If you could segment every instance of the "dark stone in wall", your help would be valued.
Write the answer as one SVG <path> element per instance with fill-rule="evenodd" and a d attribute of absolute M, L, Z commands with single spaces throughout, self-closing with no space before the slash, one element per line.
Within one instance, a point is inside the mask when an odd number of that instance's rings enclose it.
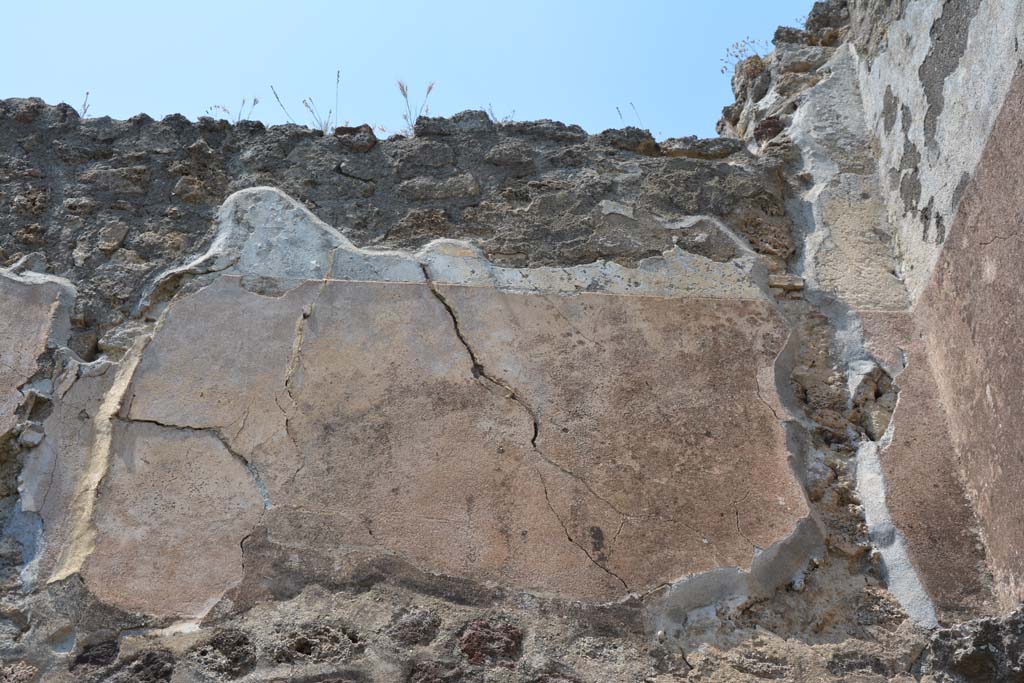
<path fill-rule="evenodd" d="M 1017 682 L 1024 681 L 1024 609 L 1019 609 L 1003 618 L 984 618 L 940 630 L 932 634 L 929 651 L 923 663 L 925 670 L 943 675 L 942 680 L 952 683 L 970 683 L 976 681 L 996 681 Z"/>
<path fill-rule="evenodd" d="M 972 20 L 978 11 L 981 0 L 945 0 L 942 14 L 933 24 L 930 30 L 932 45 L 931 50 L 919 68 L 918 75 L 923 86 L 927 104 L 924 122 L 924 136 L 927 146 L 933 146 L 938 119 L 944 109 L 944 99 L 943 88 L 946 78 L 955 71 L 966 49 L 969 28 Z"/>
<path fill-rule="evenodd" d="M 893 93 L 891 86 L 887 86 L 883 98 L 883 121 L 885 133 L 889 133 L 893 129 L 896 120 L 898 100 Z"/>

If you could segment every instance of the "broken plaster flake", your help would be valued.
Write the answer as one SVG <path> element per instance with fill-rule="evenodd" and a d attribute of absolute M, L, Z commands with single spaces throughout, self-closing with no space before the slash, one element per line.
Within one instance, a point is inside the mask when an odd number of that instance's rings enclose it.
<path fill-rule="evenodd" d="M 42 274 L 26 272 L 18 274 L 6 269 L 0 269 L 0 341 L 0 435 L 10 432 L 17 422 L 15 412 L 24 400 L 24 393 L 18 389 L 36 372 L 38 358 L 46 349 L 63 345 L 70 334 L 70 309 L 74 302 L 75 290 L 66 280 Z"/>
<path fill-rule="evenodd" d="M 765 299 L 764 289 L 757 284 L 756 270 L 743 260 L 721 263 L 675 248 L 660 256 L 643 259 L 636 268 L 627 268 L 613 262 L 599 261 L 589 264 L 561 267 L 509 268 L 495 266 L 476 248 L 464 243 L 447 240 L 436 240 L 416 254 L 425 264 L 431 281 L 442 284 L 458 284 L 493 287 L 500 290 L 527 293 L 567 295 L 590 292 L 631 296 L 696 297 L 723 299 Z"/>
<path fill-rule="evenodd" d="M 58 354 L 58 361 L 66 365 L 61 374 L 75 376 L 58 395 L 43 423 L 46 437 L 38 447 L 25 452 L 23 468 L 18 480 L 21 504 L 26 513 L 37 515 L 45 532 L 39 540 L 33 562 L 33 575 L 45 579 L 49 577 L 73 526 L 73 520 L 68 513 L 82 474 L 88 468 L 95 424 L 88 417 L 96 413 L 116 376 L 115 366 L 104 360 L 82 365 L 70 357 Z"/>
<path fill-rule="evenodd" d="M 34 423 L 30 423 L 19 434 L 18 440 L 21 445 L 31 448 L 38 446 L 43 441 L 44 433 L 41 425 Z"/>
<path fill-rule="evenodd" d="M 277 290 L 290 290 L 306 281 L 325 279 L 413 282 L 424 279 L 419 266 L 408 254 L 358 249 L 337 230 L 323 222 L 302 205 L 275 188 L 257 187 L 236 192 L 225 201 L 218 213 L 218 231 L 207 252 L 184 266 L 175 267 L 162 274 L 142 297 L 138 310 L 147 310 L 163 284 L 187 275 L 227 274 L 274 280 Z"/>
<path fill-rule="evenodd" d="M 23 500 L 20 496 L 2 530 L 2 538 L 14 540 L 20 548 L 23 563 L 18 576 L 24 590 L 29 591 L 33 590 L 38 573 L 39 554 L 39 542 L 43 534 L 43 523 L 39 515 L 29 510 L 25 509 Z"/>
<path fill-rule="evenodd" d="M 437 239 L 416 253 L 368 250 L 355 247 L 341 233 L 319 220 L 306 208 L 275 188 L 254 188 L 237 192 L 227 199 L 220 212 L 218 234 L 207 253 L 192 262 L 164 273 L 145 296 L 139 310 L 145 310 L 160 284 L 184 274 L 227 274 L 273 281 L 277 290 L 290 290 L 306 281 L 319 279 L 394 282 L 422 282 L 425 278 L 421 263 L 426 265 L 429 276 L 438 282 L 493 286 L 502 289 L 533 293 L 573 294 L 582 291 L 658 296 L 764 299 L 767 273 L 745 244 L 743 250 L 749 257 L 722 264 L 678 249 L 669 250 L 661 256 L 645 259 L 635 269 L 600 260 L 591 264 L 563 268 L 547 267 L 524 269 L 503 268 L 493 265 L 478 248 L 464 241 Z"/>
<path fill-rule="evenodd" d="M 649 632 L 677 633 L 682 626 L 703 620 L 711 614 L 717 622 L 717 607 L 727 612 L 751 599 L 770 597 L 777 589 L 803 577 L 809 564 L 819 561 L 825 552 L 825 536 L 817 521 L 809 516 L 797 522 L 792 533 L 788 536 L 755 555 L 748 571 L 733 567 L 720 568 L 695 575 L 682 577 L 653 595 L 647 606 Z"/>
<path fill-rule="evenodd" d="M 120 363 L 113 381 L 93 418 L 93 435 L 85 465 L 77 483 L 66 514 L 66 519 L 70 532 L 48 583 L 60 581 L 80 571 L 84 562 L 95 549 L 96 533 L 93 517 L 98 489 L 109 468 L 115 419 L 122 406 L 123 400 L 143 351 L 152 337 L 147 335 L 138 338 Z"/>
<path fill-rule="evenodd" d="M 26 396 L 31 392 L 42 398 L 49 398 L 53 392 L 53 381 L 49 378 L 44 377 L 23 386 L 21 390 Z"/>
<path fill-rule="evenodd" d="M 935 609 L 910 560 L 905 541 L 893 522 L 886 503 L 885 487 L 879 455 L 879 446 L 876 442 L 864 441 L 857 450 L 857 482 L 856 489 L 863 508 L 869 536 L 881 555 L 888 588 L 914 622 L 927 627 L 933 627 L 938 625 Z M 884 439 L 891 438 L 891 427 Z"/>
<path fill-rule="evenodd" d="M 633 207 L 611 200 L 601 200 L 598 205 L 603 215 L 607 215 L 611 214 L 623 216 L 630 219 L 634 219 L 634 211 Z"/>
<path fill-rule="evenodd" d="M 57 449 L 51 441 L 42 440 L 25 456 L 25 463 L 18 477 L 20 498 L 22 509 L 28 512 L 41 512 L 46 494 L 49 489 L 58 457 Z"/>
<path fill-rule="evenodd" d="M 858 394 L 860 387 L 867 377 L 880 368 L 874 360 L 868 359 L 859 359 L 847 363 L 846 369 L 848 402 L 848 407 L 852 407 L 852 401 Z"/>

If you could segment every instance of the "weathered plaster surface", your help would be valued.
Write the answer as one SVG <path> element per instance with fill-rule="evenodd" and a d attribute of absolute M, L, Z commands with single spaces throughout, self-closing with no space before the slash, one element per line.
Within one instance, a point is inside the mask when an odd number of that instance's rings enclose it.
<path fill-rule="evenodd" d="M 226 219 L 210 253 L 183 270 L 197 290 L 165 303 L 161 317 L 120 394 L 95 418 L 106 423 L 82 475 L 95 491 L 88 524 L 99 540 L 74 540 L 58 579 L 83 566 L 87 585 L 113 605 L 159 615 L 200 616 L 239 578 L 239 542 L 259 522 L 271 537 L 300 554 L 306 549 L 337 556 L 395 554 L 424 570 L 574 599 L 614 601 L 723 566 L 748 571 L 756 554 L 788 537 L 808 511 L 792 469 L 774 393 L 773 365 L 789 334 L 786 325 L 762 291 L 733 264 L 703 263 L 695 269 L 671 254 L 632 270 L 611 264 L 571 269 L 500 270 L 457 242 L 425 249 L 422 267 L 411 255 L 363 253 L 276 190 L 262 189 L 237 194 L 221 212 Z M 712 297 L 702 296 L 715 281 L 727 283 Z M 125 558 L 142 555 L 148 562 L 124 564 Z"/>
<path fill-rule="evenodd" d="M 740 62 L 717 140 L 655 139 L 635 127 L 595 134 L 551 121 L 494 123 L 482 111 L 416 121 L 413 136 L 378 141 L 368 126 L 319 132 L 245 122 L 80 119 L 68 108 L 25 99 L 0 102 L 0 320 L 0 552 L 0 678 L 22 681 L 458 681 L 752 680 L 974 681 L 1018 678 L 1022 558 L 1020 482 L 1019 282 L 1021 82 L 1021 3 L 1007 0 L 829 0 L 815 4 L 803 28 L 779 28 L 773 53 Z"/>
<path fill-rule="evenodd" d="M 804 172 L 810 176 L 810 186 L 791 202 L 791 209 L 804 233 L 799 269 L 810 285 L 819 292 L 856 309 L 899 310 L 907 306 L 907 295 L 903 284 L 898 278 L 890 245 L 891 237 L 883 209 L 880 184 L 868 143 L 869 139 L 855 73 L 855 56 L 851 46 L 843 45 L 822 68 L 828 76 L 803 94 L 800 107 L 793 116 L 789 134 L 801 153 Z"/>
<path fill-rule="evenodd" d="M 900 259 L 900 275 L 914 301 L 921 295 L 953 221 L 967 181 L 971 180 L 1024 52 L 1024 5 L 1013 0 L 921 0 L 907 3 L 898 19 L 886 27 L 885 37 L 876 54 L 864 54 L 859 66 L 859 78 L 867 119 L 878 144 L 878 168 L 883 181 L 888 216 L 895 233 L 895 247 Z"/>
<path fill-rule="evenodd" d="M 225 590 L 242 578 L 242 552 L 239 542 L 258 520 L 263 508 L 261 498 L 244 464 L 238 461 L 214 435 L 147 424 L 129 424 L 116 427 L 113 448 L 115 454 L 98 492 L 99 500 L 93 519 L 97 536 L 94 549 L 82 568 L 84 580 L 96 596 L 108 604 L 159 616 L 196 616 L 204 614 Z"/>
<path fill-rule="evenodd" d="M 96 421 L 117 374 L 115 364 L 105 361 L 87 365 L 68 358 L 55 385 L 55 401 L 52 412 L 42 424 L 46 438 L 28 453 L 20 479 L 22 511 L 38 514 L 46 530 L 47 542 L 41 546 L 33 559 L 32 577 L 48 578 L 53 572 L 62 550 L 69 543 L 71 535 L 76 531 L 76 518 L 70 511 L 74 502 L 82 474 L 89 464 L 93 445 L 98 438 L 97 429 L 103 426 Z"/>

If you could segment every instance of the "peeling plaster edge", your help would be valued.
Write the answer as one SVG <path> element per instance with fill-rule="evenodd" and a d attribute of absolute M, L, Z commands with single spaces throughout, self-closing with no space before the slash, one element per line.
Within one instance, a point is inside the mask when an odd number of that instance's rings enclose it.
<path fill-rule="evenodd" d="M 936 627 L 938 623 L 934 606 L 910 558 L 906 541 L 893 522 L 887 503 L 885 481 L 879 456 L 892 442 L 896 420 L 891 418 L 886 430 L 878 442 L 863 440 L 856 444 L 855 467 L 856 490 L 862 506 L 870 540 L 881 556 L 884 578 L 890 591 L 914 623 L 929 628 Z M 823 296 L 815 308 L 827 316 L 835 332 L 835 338 L 842 355 L 850 399 L 865 376 L 876 366 L 883 367 L 866 348 L 862 323 L 857 312 L 839 301 Z M 904 368 L 885 368 L 895 380 Z M 894 416 L 901 398 L 897 391 L 897 404 L 893 411 Z"/>
<path fill-rule="evenodd" d="M 901 398 L 897 390 L 897 401 L 885 432 L 878 441 L 862 440 L 858 443 L 855 458 L 855 477 L 856 491 L 862 507 L 870 541 L 881 557 L 882 571 L 887 587 L 915 624 L 929 628 L 938 627 L 935 607 L 910 558 L 906 540 L 894 523 L 887 504 L 885 479 L 879 455 L 892 443 L 896 422 L 894 418 Z M 881 365 L 866 348 L 861 320 L 853 309 L 841 312 L 833 305 L 823 307 L 836 331 L 836 339 L 842 349 L 850 401 L 862 380 L 875 367 Z M 890 369 L 894 381 L 904 371 L 905 367 Z"/>
<path fill-rule="evenodd" d="M 99 488 L 108 472 L 113 438 L 114 424 L 143 353 L 154 333 L 150 332 L 136 339 L 130 351 L 125 355 L 117 369 L 113 383 L 105 395 L 94 418 L 94 436 L 87 460 L 87 464 L 77 483 L 70 507 L 69 516 L 71 520 L 69 538 L 60 555 L 47 584 L 58 582 L 80 572 L 95 547 L 97 533 L 93 519 L 93 515 Z"/>
<path fill-rule="evenodd" d="M 66 345 L 71 335 L 71 313 L 77 297 L 77 289 L 71 281 L 63 277 L 31 270 L 46 265 L 29 253 L 7 268 L 0 268 L 0 278 L 31 288 L 53 286 L 56 292 L 49 311 L 44 354 L 50 353 L 56 357 L 64 356 L 66 362 L 77 366 L 86 365 Z M 17 501 L 7 522 L 0 530 L 0 538 L 11 538 L 22 548 L 19 575 L 25 592 L 31 590 L 35 582 L 43 539 L 44 522 L 37 508 L 25 505 L 25 486 L 23 478 L 28 465 L 26 460 L 17 476 Z M 47 390 L 38 389 L 31 379 L 39 370 L 40 355 L 35 370 L 16 388 L 23 398 L 16 411 L 25 410 L 38 395 L 48 401 L 61 388 L 55 385 Z M 52 462 L 58 456 L 44 435 L 42 442 L 30 449 L 29 453 L 45 453 Z M 14 428 L 20 429 L 22 422 Z"/>
<path fill-rule="evenodd" d="M 0 535 L 15 539 L 22 547 L 22 567 L 19 573 L 24 593 L 34 590 L 39 575 L 39 565 L 47 546 L 45 510 L 53 475 L 61 455 L 51 436 L 44 434 L 43 440 L 36 446 L 27 450 L 22 468 L 17 478 L 18 501 L 10 520 Z M 60 401 L 81 377 L 101 377 L 117 364 L 103 358 L 84 363 L 69 347 L 59 347 L 54 354 L 59 368 L 54 374 L 51 401 Z"/>
<path fill-rule="evenodd" d="M 132 315 L 152 317 L 191 279 L 210 280 L 224 273 L 272 282 L 284 291 L 311 280 L 423 283 L 423 265 L 438 284 L 479 285 L 515 293 L 572 295 L 583 292 L 600 292 L 636 296 L 657 295 L 676 298 L 769 299 L 767 268 L 762 258 L 715 217 L 693 216 L 707 219 L 739 246 L 740 256 L 728 262 L 717 262 L 675 247 L 641 261 L 634 268 L 603 260 L 565 267 L 509 268 L 495 265 L 480 249 L 468 241 L 443 238 L 435 239 L 417 251 L 363 249 L 352 244 L 340 231 L 321 220 L 308 209 L 276 187 L 256 187 L 235 192 L 224 201 L 217 215 L 218 231 L 207 251 L 186 263 L 161 272 L 145 289 Z"/>
<path fill-rule="evenodd" d="M 678 579 L 670 584 L 640 597 L 648 599 L 646 620 L 649 634 L 655 638 L 674 638 L 673 631 L 683 627 L 692 620 L 700 620 L 707 611 L 722 606 L 733 610 L 752 599 L 767 598 L 789 583 L 801 583 L 809 568 L 821 563 L 826 554 L 826 531 L 815 514 L 807 493 L 804 465 L 806 447 L 802 435 L 808 422 L 783 378 L 789 377 L 799 337 L 791 327 L 789 333 L 771 365 L 772 383 L 778 406 L 784 412 L 784 416 L 774 415 L 784 431 L 783 437 L 792 475 L 802 495 L 808 511 L 806 516 L 796 522 L 790 534 L 764 549 L 755 548 L 749 568 L 723 567 Z M 775 409 L 765 401 L 766 406 L 775 414 Z"/>
<path fill-rule="evenodd" d="M 810 514 L 796 523 L 792 532 L 785 538 L 754 554 L 748 571 L 735 567 L 723 567 L 681 578 L 644 596 L 647 600 L 647 624 L 650 635 L 662 633 L 671 638 L 673 631 L 683 627 L 694 614 L 720 605 L 735 608 L 752 599 L 769 597 L 778 589 L 801 578 L 807 567 L 821 560 L 825 552 L 825 535 L 817 520 Z"/>
<path fill-rule="evenodd" d="M 798 132 L 793 139 L 801 154 L 803 167 L 812 174 L 813 186 L 787 201 L 787 208 L 801 237 L 794 270 L 805 279 L 804 299 L 812 308 L 826 317 L 834 332 L 834 339 L 840 354 L 851 400 L 857 386 L 874 367 L 882 365 L 867 349 L 859 310 L 844 300 L 842 291 L 833 292 L 822 287 L 816 272 L 818 251 L 829 244 L 831 233 L 817 197 L 842 173 L 838 165 L 813 137 L 813 126 L 804 125 L 804 119 L 814 116 L 814 109 L 803 106 L 795 113 L 792 128 Z M 885 485 L 879 454 L 891 441 L 895 421 L 890 419 L 886 432 L 878 442 L 864 440 L 856 443 L 855 472 L 856 489 L 862 504 L 871 542 L 881 555 L 883 575 L 890 591 L 914 623 L 927 627 L 938 626 L 934 605 L 909 558 L 906 541 L 893 522 L 886 502 Z M 860 64 L 853 46 L 847 45 L 844 53 L 837 52 L 829 62 L 844 58 L 853 62 L 853 83 L 859 86 L 857 68 Z M 788 395 L 779 388 L 780 401 Z M 905 312 L 909 309 L 909 305 L 896 311 Z M 864 121 L 870 133 L 870 121 Z"/>

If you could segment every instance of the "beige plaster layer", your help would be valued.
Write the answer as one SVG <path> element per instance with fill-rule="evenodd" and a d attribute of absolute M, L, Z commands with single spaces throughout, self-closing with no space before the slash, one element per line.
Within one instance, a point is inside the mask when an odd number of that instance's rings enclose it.
<path fill-rule="evenodd" d="M 53 408 L 43 423 L 45 437 L 39 445 L 27 453 L 20 479 L 21 506 L 24 511 L 39 513 L 46 533 L 46 542 L 40 548 L 36 560 L 35 572 L 42 577 L 49 577 L 63 548 L 68 547 L 75 532 L 75 517 L 69 512 L 74 504 L 81 476 L 88 468 L 100 425 L 97 419 L 117 374 L 118 366 L 107 361 L 85 364 L 67 359 L 55 382 Z"/>
<path fill-rule="evenodd" d="M 364 252 L 276 190 L 260 189 L 235 194 L 225 205 L 217 238 L 207 255 L 169 273 L 153 288 L 149 313 L 159 318 L 118 364 L 67 385 L 47 428 L 54 451 L 69 452 L 52 470 L 59 485 L 40 509 L 61 504 L 68 512 L 44 514 L 51 582 L 80 572 L 96 595 L 113 606 L 164 616 L 199 617 L 243 578 L 241 544 L 255 531 L 299 561 L 304 556 L 328 557 L 340 582 L 363 562 L 392 558 L 420 571 L 509 589 L 594 602 L 613 602 L 724 568 L 744 593 L 742 572 L 760 573 L 755 585 L 784 583 L 813 550 L 803 541 L 784 551 L 809 512 L 791 469 L 781 421 L 787 417 L 775 393 L 774 363 L 789 331 L 757 280 L 765 269 L 758 262 L 721 264 L 672 251 L 632 269 L 604 262 L 567 269 L 499 269 L 464 242 L 437 241 L 417 254 Z M 69 412 L 81 405 L 86 424 L 71 423 Z"/>
<path fill-rule="evenodd" d="M 97 504 L 98 543 L 86 569 L 87 581 L 108 584 L 112 575 L 160 587 L 153 592 L 106 589 L 110 602 L 144 611 L 188 613 L 219 597 L 236 576 L 229 571 L 201 583 L 176 568 L 183 562 L 198 570 L 233 553 L 255 520 L 227 529 L 201 546 L 163 527 L 190 529 L 188 519 L 217 519 L 228 508 L 251 505 L 255 490 L 264 487 L 268 534 L 295 552 L 329 552 L 342 562 L 350 555 L 394 554 L 423 570 L 575 599 L 612 601 L 718 567 L 748 568 L 756 551 L 784 540 L 807 513 L 801 491 L 790 469 L 777 407 L 760 396 L 772 392 L 772 366 L 787 334 L 769 302 L 584 294 L 568 297 L 502 292 L 491 287 L 343 281 L 310 282 L 276 298 L 247 292 L 239 278 L 224 276 L 201 291 L 172 303 L 140 362 L 121 409 L 126 421 L 165 425 L 114 442 L 114 465 Z M 170 520 L 171 508 L 143 515 L 114 492 L 144 489 L 156 475 L 162 481 L 180 481 L 184 494 L 172 510 L 188 510 L 187 519 Z M 196 496 L 183 490 L 203 476 L 229 476 L 236 497 Z M 124 555 L 150 555 L 153 533 L 162 552 L 180 562 L 156 562 L 125 578 Z M 231 460 L 217 443 L 181 445 L 215 433 L 238 456 Z M 162 458 L 148 469 L 135 466 L 141 456 L 124 453 L 147 449 Z"/>
<path fill-rule="evenodd" d="M 211 434 L 186 430 L 174 430 L 150 424 L 119 425 L 114 432 L 114 456 L 99 491 L 99 501 L 93 519 L 97 535 L 95 549 L 84 564 L 83 575 L 91 591 L 101 600 L 122 608 L 160 616 L 200 617 L 232 586 L 242 579 L 242 556 L 240 540 L 253 528 L 262 512 L 262 502 L 246 468 Z"/>

